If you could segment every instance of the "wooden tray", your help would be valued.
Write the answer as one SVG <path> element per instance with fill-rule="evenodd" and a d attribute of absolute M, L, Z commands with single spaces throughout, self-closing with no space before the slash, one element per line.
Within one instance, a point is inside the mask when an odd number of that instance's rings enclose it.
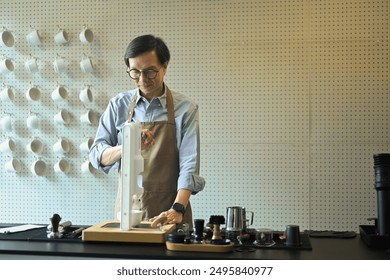
<path fill-rule="evenodd" d="M 166 235 L 175 229 L 175 224 L 169 224 L 165 225 L 160 228 L 150 228 L 150 222 L 142 222 L 139 226 L 131 228 L 129 231 L 121 231 L 119 222 L 105 221 L 107 222 L 102 222 L 86 229 L 82 233 L 82 237 L 83 241 L 94 241 L 117 242 L 159 243 L 164 243 L 166 240 Z"/>
<path fill-rule="evenodd" d="M 230 241 L 230 244 L 223 245 L 203 244 L 189 244 L 177 243 L 173 243 L 169 241 L 166 241 L 166 246 L 168 250 L 175 251 L 180 251 L 201 252 L 211 252 L 220 253 L 229 252 L 233 251 L 234 247 L 234 243 Z"/>

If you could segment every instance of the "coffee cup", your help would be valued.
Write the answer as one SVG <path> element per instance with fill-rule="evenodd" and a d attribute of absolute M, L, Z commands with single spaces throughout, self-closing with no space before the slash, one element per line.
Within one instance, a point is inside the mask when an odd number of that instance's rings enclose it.
<path fill-rule="evenodd" d="M 4 27 L 1 33 L 1 41 L 0 41 L 5 47 L 9 47 L 9 48 L 14 46 L 14 37 L 11 31 L 10 31 L 5 28 Z"/>
<path fill-rule="evenodd" d="M 0 126 L 2 130 L 4 133 L 11 132 L 12 132 L 13 128 L 12 119 L 10 115 L 4 115 L 0 120 Z"/>
<path fill-rule="evenodd" d="M 54 119 L 55 123 L 59 124 L 68 125 L 70 123 L 71 119 L 70 115 L 68 111 L 64 109 L 61 109 L 54 117 Z"/>
<path fill-rule="evenodd" d="M 5 58 L 1 60 L 0 65 L 0 72 L 5 75 L 8 74 L 12 73 L 14 70 L 14 65 L 12 60 L 8 58 Z"/>
<path fill-rule="evenodd" d="M 21 163 L 18 159 L 12 158 L 12 159 L 6 162 L 4 167 L 7 172 L 16 173 L 18 173 L 22 171 L 22 167 Z"/>
<path fill-rule="evenodd" d="M 70 170 L 70 166 L 69 162 L 65 159 L 61 159 L 54 165 L 54 169 L 55 173 L 63 173 L 65 174 L 69 172 Z"/>
<path fill-rule="evenodd" d="M 140 224 L 142 220 L 142 216 L 143 212 L 144 211 L 140 210 L 133 209 L 129 212 L 131 213 L 130 222 L 130 226 L 133 227 L 134 227 Z M 117 217 L 116 217 L 118 221 L 121 221 L 121 211 L 118 211 L 117 213 Z"/>
<path fill-rule="evenodd" d="M 79 147 L 80 147 L 80 151 L 84 154 L 88 154 L 92 145 L 94 141 L 94 139 L 90 138 L 87 139 L 87 140 L 81 143 Z"/>
<path fill-rule="evenodd" d="M 69 42 L 68 39 L 68 34 L 65 30 L 61 29 L 60 29 L 56 35 L 54 36 L 54 40 L 57 45 L 64 45 L 68 43 Z"/>
<path fill-rule="evenodd" d="M 297 225 L 287 225 L 285 232 L 286 240 L 285 244 L 288 246 L 296 247 L 301 245 L 300 232 L 299 226 Z"/>
<path fill-rule="evenodd" d="M 87 160 L 86 161 L 82 163 L 81 168 L 81 172 L 84 174 L 93 174 L 95 169 L 94 168 L 90 162 L 91 161 Z"/>
<path fill-rule="evenodd" d="M 39 101 L 41 97 L 41 92 L 39 88 L 35 86 L 31 86 L 26 92 L 26 96 L 27 100 L 32 101 Z"/>
<path fill-rule="evenodd" d="M 140 224 L 142 219 L 142 210 L 138 210 L 132 209 L 131 211 L 130 226 L 134 227 Z"/>
<path fill-rule="evenodd" d="M 0 143 L 0 153 L 9 154 L 15 152 L 16 148 L 16 144 L 14 140 L 10 138 L 7 138 L 7 139 Z"/>
<path fill-rule="evenodd" d="M 39 129 L 40 121 L 37 115 L 34 114 L 30 114 L 28 118 L 26 120 L 26 124 L 28 128 L 28 129 L 33 130 Z"/>
<path fill-rule="evenodd" d="M 12 102 L 14 100 L 15 96 L 12 88 L 10 87 L 5 87 L 0 93 L 0 100 L 3 102 Z"/>
<path fill-rule="evenodd" d="M 259 228 L 261 229 L 256 229 L 256 240 L 254 241 L 254 245 L 262 247 L 270 247 L 274 245 L 275 245 L 275 241 L 273 239 L 273 233 L 272 229 L 266 228 Z"/>
<path fill-rule="evenodd" d="M 28 34 L 26 37 L 26 38 L 28 42 L 31 46 L 40 46 L 42 44 L 41 39 L 41 37 L 38 31 L 39 30 L 33 29 Z"/>
<path fill-rule="evenodd" d="M 52 92 L 51 97 L 53 101 L 57 101 L 64 100 L 68 97 L 68 93 L 67 89 L 63 86 L 58 85 L 56 89 Z"/>
<path fill-rule="evenodd" d="M 62 58 L 58 56 L 55 59 L 55 61 L 53 63 L 54 70 L 57 74 L 61 74 L 66 73 L 67 69 L 66 61 Z"/>
<path fill-rule="evenodd" d="M 87 58 L 83 58 L 80 62 L 80 67 L 82 71 L 86 74 L 88 74 L 92 73 L 94 69 L 93 68 L 92 60 L 90 58 L 86 57 Z"/>
<path fill-rule="evenodd" d="M 34 139 L 33 139 L 28 143 L 26 147 L 27 151 L 28 151 L 37 155 L 40 155 L 43 151 L 43 144 L 41 140 L 36 138 Z"/>
<path fill-rule="evenodd" d="M 33 174 L 37 176 L 44 176 L 46 173 L 47 166 L 45 162 L 43 160 L 39 159 L 35 161 L 34 161 L 31 166 L 30 169 Z"/>
<path fill-rule="evenodd" d="M 85 88 L 80 91 L 80 93 L 79 97 L 81 102 L 85 104 L 91 103 L 93 100 L 93 94 L 91 88 L 88 86 L 85 87 Z"/>
<path fill-rule="evenodd" d="M 88 111 L 80 116 L 80 119 L 81 123 L 91 125 L 96 123 L 96 119 L 97 119 L 96 113 L 92 110 L 88 110 Z"/>
<path fill-rule="evenodd" d="M 33 74 L 38 72 L 39 70 L 37 60 L 37 59 L 33 57 L 31 58 L 27 60 L 26 59 L 25 66 L 26 70 L 29 74 Z"/>
<path fill-rule="evenodd" d="M 79 35 L 79 38 L 82 43 L 86 44 L 91 43 L 94 39 L 94 35 L 92 31 L 92 30 L 87 27 L 84 26 Z"/>
<path fill-rule="evenodd" d="M 71 147 L 69 141 L 63 138 L 60 138 L 53 146 L 53 150 L 56 155 L 63 155 L 67 153 L 69 153 Z"/>

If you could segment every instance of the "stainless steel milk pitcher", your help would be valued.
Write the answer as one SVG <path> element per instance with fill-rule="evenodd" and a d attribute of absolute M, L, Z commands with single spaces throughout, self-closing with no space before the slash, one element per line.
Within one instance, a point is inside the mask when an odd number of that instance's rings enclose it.
<path fill-rule="evenodd" d="M 238 206 L 234 206 L 232 207 L 227 207 L 226 214 L 226 230 L 229 231 L 240 231 L 244 229 L 248 226 L 253 224 L 253 220 L 254 214 L 252 211 L 246 211 L 245 207 Z M 250 224 L 249 222 L 249 218 L 247 221 L 246 214 L 247 213 L 251 213 Z"/>

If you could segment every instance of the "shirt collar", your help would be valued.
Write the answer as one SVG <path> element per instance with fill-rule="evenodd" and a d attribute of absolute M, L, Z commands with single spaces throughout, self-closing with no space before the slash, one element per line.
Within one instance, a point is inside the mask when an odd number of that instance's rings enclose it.
<path fill-rule="evenodd" d="M 164 91 L 162 95 L 156 98 L 157 99 L 159 100 L 162 107 L 163 108 L 167 108 L 167 101 L 166 94 L 167 88 L 164 82 Z M 137 95 L 136 104 L 138 104 L 141 100 L 143 103 L 144 99 L 141 95 L 140 92 L 140 91 L 141 90 L 137 89 Z"/>

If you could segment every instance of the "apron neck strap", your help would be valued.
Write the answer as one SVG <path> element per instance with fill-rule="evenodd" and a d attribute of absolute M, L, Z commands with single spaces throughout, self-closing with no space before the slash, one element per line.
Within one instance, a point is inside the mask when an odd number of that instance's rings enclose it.
<path fill-rule="evenodd" d="M 174 109 L 173 98 L 170 90 L 167 86 L 166 88 L 166 98 L 167 102 L 168 118 L 168 122 L 174 124 L 175 122 L 174 113 Z M 132 99 L 129 110 L 128 115 L 128 121 L 131 121 L 133 116 L 134 110 L 135 105 L 139 95 L 139 92 L 137 92 Z"/>

